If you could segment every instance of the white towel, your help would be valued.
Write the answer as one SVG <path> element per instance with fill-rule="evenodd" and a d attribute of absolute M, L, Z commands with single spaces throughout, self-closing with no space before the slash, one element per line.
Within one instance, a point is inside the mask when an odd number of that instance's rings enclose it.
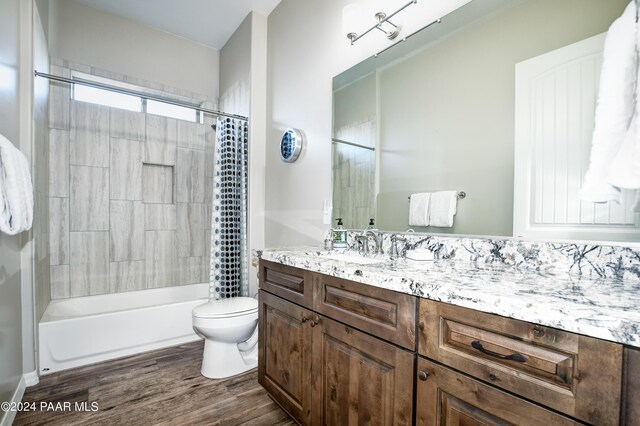
<path fill-rule="evenodd" d="M 430 226 L 441 227 L 453 227 L 454 217 L 457 211 L 457 191 L 440 191 L 431 194 L 430 205 Z"/>
<path fill-rule="evenodd" d="M 626 8 L 622 16 L 615 21 L 610 27 L 605 40 L 601 75 L 589 167 L 584 180 L 580 196 L 582 200 L 596 202 L 621 201 L 620 187 L 638 187 L 626 182 L 622 173 L 633 173 L 629 168 L 638 159 L 616 166 L 625 168 L 615 175 L 612 182 L 608 177 L 613 168 L 614 160 L 619 152 L 630 127 L 638 99 L 634 100 L 634 92 L 638 90 L 636 83 L 638 78 L 637 59 L 637 48 L 638 40 L 636 18 L 636 6 L 632 0 Z M 632 137 L 637 144 L 639 135 L 634 131 Z"/>
<path fill-rule="evenodd" d="M 33 220 L 33 191 L 29 165 L 26 158 L 7 138 L 0 134 L 0 231 L 10 235 L 15 235 L 31 228 Z"/>
<path fill-rule="evenodd" d="M 415 193 L 410 196 L 410 200 L 409 223 L 410 226 L 429 226 L 429 207 L 430 203 L 431 193 Z"/>

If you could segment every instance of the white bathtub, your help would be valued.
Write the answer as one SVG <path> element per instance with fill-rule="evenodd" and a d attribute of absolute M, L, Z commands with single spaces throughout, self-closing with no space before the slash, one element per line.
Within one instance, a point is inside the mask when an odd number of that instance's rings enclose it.
<path fill-rule="evenodd" d="M 200 339 L 193 331 L 191 310 L 196 306 L 207 301 L 208 293 L 208 284 L 196 284 L 183 286 L 51 301 L 48 306 L 39 324 L 39 348 L 40 374 L 45 374 L 142 352 L 184 343 Z"/>

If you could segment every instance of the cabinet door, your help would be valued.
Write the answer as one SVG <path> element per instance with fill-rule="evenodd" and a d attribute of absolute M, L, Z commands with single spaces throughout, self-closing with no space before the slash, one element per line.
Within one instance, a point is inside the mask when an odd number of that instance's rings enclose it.
<path fill-rule="evenodd" d="M 313 354 L 313 374 L 314 378 L 313 399 L 313 423 L 325 425 L 408 425 L 412 423 L 413 391 L 413 376 L 414 354 L 323 316 L 314 317 Z"/>
<path fill-rule="evenodd" d="M 461 425 L 472 426 L 539 425 L 543 426 L 554 425 L 579 425 L 575 421 L 482 383 L 443 366 L 430 362 L 418 356 L 417 387 L 416 405 L 417 409 L 417 425 L 434 426 L 438 425 L 455 426 Z"/>
<path fill-rule="evenodd" d="M 281 299 L 261 290 L 259 294 L 260 307 L 259 318 L 259 348 L 258 381 L 289 414 L 302 424 L 310 424 L 311 390 L 311 347 L 312 329 L 309 325 L 310 312 L 299 306 Z"/>

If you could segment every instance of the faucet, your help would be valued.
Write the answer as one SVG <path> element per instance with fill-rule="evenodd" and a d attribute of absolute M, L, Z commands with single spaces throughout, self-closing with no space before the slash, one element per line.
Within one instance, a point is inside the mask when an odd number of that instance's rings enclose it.
<path fill-rule="evenodd" d="M 363 231 L 363 235 L 365 242 L 365 249 L 368 254 L 369 250 L 368 243 L 370 236 L 375 243 L 375 250 L 372 254 L 384 254 L 382 246 L 382 235 L 377 233 L 371 229 Z"/>
<path fill-rule="evenodd" d="M 401 237 L 397 234 L 392 234 L 390 238 L 390 251 L 389 256 L 390 254 L 391 259 L 393 259 L 397 257 L 404 257 L 405 254 L 406 256 L 406 249 L 404 248 L 400 251 L 398 250 L 397 243 L 399 242 L 406 243 L 406 240 L 407 241 L 405 237 Z"/>

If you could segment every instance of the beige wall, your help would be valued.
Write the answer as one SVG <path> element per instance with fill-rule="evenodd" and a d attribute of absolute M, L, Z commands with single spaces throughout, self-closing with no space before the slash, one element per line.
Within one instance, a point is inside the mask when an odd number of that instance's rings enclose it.
<path fill-rule="evenodd" d="M 266 246 L 320 243 L 329 226 L 322 223 L 323 200 L 331 199 L 332 78 L 391 43 L 380 34 L 372 33 L 353 46 L 349 44 L 342 27 L 342 9 L 353 0 L 329 0 L 320 2 L 309 0 L 283 0 L 269 16 L 268 29 L 268 86 L 266 148 Z M 419 2 L 400 16 L 407 35 L 467 1 L 448 0 L 437 2 Z M 289 127 L 301 128 L 306 137 L 306 144 L 299 159 L 294 163 L 284 163 L 279 159 L 278 146 L 283 131 Z"/>
<path fill-rule="evenodd" d="M 51 0 L 49 7 L 49 42 L 51 56 L 76 63 L 83 64 L 202 94 L 211 99 L 218 99 L 218 69 L 219 55 L 218 51 L 184 39 L 87 6 L 72 0 Z"/>
<path fill-rule="evenodd" d="M 513 201 L 513 171 L 515 88 L 515 64 L 524 60 L 604 32 L 629 2 L 625 0 L 535 0 L 519 5 L 492 19 L 473 26 L 387 70 L 380 73 L 381 131 L 381 159 L 379 205 L 379 224 L 381 229 L 404 230 L 408 227 L 408 195 L 415 192 L 446 190 L 461 190 L 467 192 L 467 198 L 459 202 L 454 228 L 415 228 L 419 231 L 493 235 L 512 235 Z"/>
<path fill-rule="evenodd" d="M 219 106 L 221 110 L 231 113 L 248 116 L 251 96 L 250 95 L 251 51 L 252 14 L 249 14 L 220 51 L 220 62 L 219 83 L 220 95 Z"/>
<path fill-rule="evenodd" d="M 20 267 L 21 236 L 10 236 L 0 233 L 0 401 L 8 401 L 16 390 L 23 372 L 22 363 L 21 276 Z M 26 142 L 19 140 L 20 133 L 19 70 L 19 10 L 20 0 L 3 0 L 0 5 L 0 132 L 20 148 L 25 148 Z M 0 424 L 5 413 L 0 410 Z"/>

